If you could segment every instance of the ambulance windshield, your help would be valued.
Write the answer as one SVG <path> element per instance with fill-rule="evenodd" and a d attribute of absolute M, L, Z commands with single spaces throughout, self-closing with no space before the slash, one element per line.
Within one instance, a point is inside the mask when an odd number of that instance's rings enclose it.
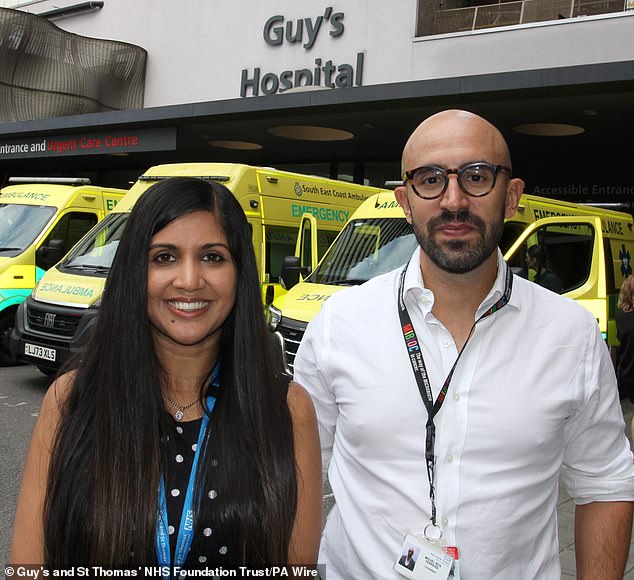
<path fill-rule="evenodd" d="M 11 204 L 1 203 L 0 208 L 0 257 L 14 257 L 30 246 L 56 212 L 56 207 L 46 206 Z"/>
<path fill-rule="evenodd" d="M 354 220 L 348 223 L 312 274 L 306 280 L 310 282 L 322 284 L 341 285 L 355 285 L 363 283 L 376 276 L 394 269 L 404 264 L 408 261 L 417 245 L 411 225 L 403 218 L 374 218 Z"/>
<path fill-rule="evenodd" d="M 58 269 L 75 272 L 100 274 L 107 275 L 114 259 L 119 242 L 129 215 L 128 213 L 111 213 L 105 218 L 79 243 L 72 249 L 65 260 L 58 265 Z"/>

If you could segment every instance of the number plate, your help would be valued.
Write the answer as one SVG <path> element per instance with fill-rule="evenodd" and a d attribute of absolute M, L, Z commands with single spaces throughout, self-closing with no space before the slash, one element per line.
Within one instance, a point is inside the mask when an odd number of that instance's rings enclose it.
<path fill-rule="evenodd" d="M 25 355 L 26 355 L 51 361 L 56 361 L 56 350 L 54 349 L 43 347 L 36 345 L 25 343 L 24 351 Z"/>

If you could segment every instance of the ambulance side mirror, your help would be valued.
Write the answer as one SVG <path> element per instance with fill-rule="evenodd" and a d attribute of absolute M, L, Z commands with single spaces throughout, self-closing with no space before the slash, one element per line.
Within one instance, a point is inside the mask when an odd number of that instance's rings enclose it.
<path fill-rule="evenodd" d="M 46 243 L 39 247 L 36 253 L 36 258 L 38 266 L 45 270 L 47 270 L 59 261 L 65 255 L 65 243 L 63 239 L 51 239 Z"/>
<path fill-rule="evenodd" d="M 298 284 L 302 275 L 306 275 L 309 268 L 301 266 L 301 261 L 299 257 L 295 256 L 286 256 L 284 259 L 280 277 L 282 284 L 287 290 Z"/>

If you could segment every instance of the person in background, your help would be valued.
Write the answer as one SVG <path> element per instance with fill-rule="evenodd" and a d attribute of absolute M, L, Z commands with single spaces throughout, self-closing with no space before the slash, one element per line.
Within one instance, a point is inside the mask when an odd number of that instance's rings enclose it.
<path fill-rule="evenodd" d="M 632 402 L 634 402 L 634 277 L 630 275 L 624 279 L 619 293 L 615 318 L 617 330 L 617 337 L 620 342 L 617 367 L 618 389 L 622 396 L 626 397 Z"/>
<path fill-rule="evenodd" d="M 46 394 L 32 438 L 17 509 L 10 561 L 68 569 L 77 564 L 127 568 L 154 564 L 187 568 L 315 564 L 321 527 L 321 483 L 318 435 L 313 405 L 304 389 L 274 368 L 275 357 L 265 326 L 250 230 L 243 211 L 229 190 L 217 183 L 191 178 L 172 178 L 151 186 L 133 208 L 106 285 L 95 333 L 76 368 L 57 379 Z"/>
<path fill-rule="evenodd" d="M 548 258 L 546 247 L 542 246 L 536 244 L 528 248 L 528 267 L 535 270 L 534 282 L 560 295 L 563 291 L 563 286 L 560 278 L 553 269 Z"/>
<path fill-rule="evenodd" d="M 295 359 L 295 379 L 308 388 L 316 407 L 324 461 L 335 501 L 324 528 L 319 561 L 327 566 L 328 579 L 399 579 L 398 561 L 412 536 L 422 545 L 417 559 L 436 563 L 444 578 L 451 574 L 440 548 L 457 557 L 463 580 L 560 580 L 556 509 L 560 476 L 575 501 L 576 558 L 578 579 L 621 580 L 629 549 L 634 495 L 634 468 L 610 357 L 593 314 L 578 304 L 512 274 L 498 247 L 506 220 L 516 212 L 524 182 L 512 176 L 510 153 L 501 133 L 485 120 L 469 112 L 450 110 L 428 117 L 409 138 L 402 156 L 403 185 L 394 190 L 420 245 L 405 266 L 330 297 L 308 326 Z"/>

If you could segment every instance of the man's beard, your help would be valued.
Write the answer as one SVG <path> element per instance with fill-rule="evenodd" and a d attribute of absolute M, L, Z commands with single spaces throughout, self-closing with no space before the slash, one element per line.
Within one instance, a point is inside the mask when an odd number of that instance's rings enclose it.
<path fill-rule="evenodd" d="M 504 217 L 503 212 L 500 219 L 491 225 L 487 236 L 487 226 L 481 218 L 464 210 L 457 212 L 445 212 L 429 220 L 424 234 L 414 222 L 413 227 L 415 236 L 422 250 L 436 266 L 447 272 L 454 274 L 462 274 L 472 271 L 485 262 L 488 257 L 496 250 L 504 230 Z M 475 242 L 470 242 L 462 240 L 448 240 L 442 245 L 437 242 L 435 235 L 438 227 L 450 223 L 463 223 L 473 225 L 480 234 L 480 239 Z"/>

